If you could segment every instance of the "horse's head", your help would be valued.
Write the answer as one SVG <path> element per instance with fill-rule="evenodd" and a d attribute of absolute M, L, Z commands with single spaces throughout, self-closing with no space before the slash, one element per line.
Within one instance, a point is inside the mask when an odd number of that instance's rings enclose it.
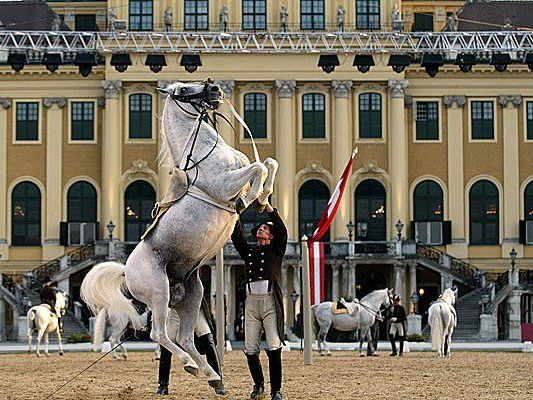
<path fill-rule="evenodd" d="M 209 109 L 213 110 L 219 107 L 223 98 L 223 92 L 218 85 L 216 85 L 209 79 L 203 82 L 193 82 L 187 83 L 177 82 L 172 84 L 165 88 L 157 88 L 158 92 L 165 96 L 166 96 L 178 103 L 182 103 L 191 104 L 196 111 L 198 112 L 205 109 Z"/>
<path fill-rule="evenodd" d="M 394 292 L 393 289 L 389 289 L 387 288 L 383 290 L 385 294 L 381 307 L 385 308 L 386 312 L 391 312 L 393 307 L 394 307 L 393 300 L 393 296 Z"/>

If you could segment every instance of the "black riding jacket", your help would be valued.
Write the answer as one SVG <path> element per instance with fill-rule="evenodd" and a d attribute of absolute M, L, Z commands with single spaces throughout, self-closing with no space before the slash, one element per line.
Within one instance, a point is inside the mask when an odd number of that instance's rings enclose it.
<path fill-rule="evenodd" d="M 398 323 L 402 323 L 406 321 L 406 313 L 405 309 L 402 305 L 398 304 L 399 305 L 394 305 L 393 311 L 391 317 L 392 319 L 393 317 L 397 318 L 396 322 Z"/>

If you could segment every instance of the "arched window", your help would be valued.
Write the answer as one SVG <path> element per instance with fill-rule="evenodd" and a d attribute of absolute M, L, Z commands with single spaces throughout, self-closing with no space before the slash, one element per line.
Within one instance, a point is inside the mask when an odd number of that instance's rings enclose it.
<path fill-rule="evenodd" d="M 148 94 L 133 94 L 129 96 L 129 139 L 152 139 L 152 96 Z"/>
<path fill-rule="evenodd" d="M 359 138 L 382 138 L 382 96 L 377 93 L 363 93 L 359 95 Z"/>
<path fill-rule="evenodd" d="M 524 219 L 528 221 L 533 221 L 533 181 L 526 186 L 524 194 Z"/>
<path fill-rule="evenodd" d="M 491 182 L 487 180 L 480 180 L 471 187 L 469 196 L 470 200 L 470 244 L 475 245 L 495 245 L 499 244 L 499 197 L 497 187 Z"/>
<path fill-rule="evenodd" d="M 129 30 L 134 31 L 146 31 L 153 30 L 153 0 L 129 0 Z"/>
<path fill-rule="evenodd" d="M 39 188 L 32 182 L 25 181 L 20 183 L 15 186 L 12 192 L 12 237 L 11 244 L 14 246 L 41 246 L 41 194 Z"/>
<path fill-rule="evenodd" d="M 303 139 L 318 139 L 325 138 L 326 134 L 325 129 L 325 95 L 318 93 L 310 93 L 302 96 L 302 121 Z"/>
<path fill-rule="evenodd" d="M 299 191 L 298 202 L 299 200 L 299 214 L 298 218 L 299 234 L 300 239 L 304 234 L 311 238 L 321 217 L 322 213 L 326 206 L 330 196 L 329 190 L 326 184 L 318 180 L 309 180 L 302 185 Z M 325 242 L 329 241 L 329 231 L 322 240 Z"/>
<path fill-rule="evenodd" d="M 419 183 L 418 183 L 414 191 L 414 220 L 418 222 L 439 221 L 443 221 L 443 192 L 439 184 L 431 180 L 425 180 Z"/>
<path fill-rule="evenodd" d="M 266 94 L 260 93 L 249 93 L 244 96 L 244 118 L 254 138 L 267 138 L 267 98 Z M 244 133 L 244 137 L 249 138 L 248 133 Z"/>
<path fill-rule="evenodd" d="M 85 181 L 81 181 L 73 184 L 69 189 L 67 195 L 67 222 L 97 222 L 97 197 L 96 190 L 93 185 Z"/>
<path fill-rule="evenodd" d="M 155 191 L 149 183 L 141 180 L 139 180 L 130 184 L 125 191 L 125 240 L 128 242 L 138 242 L 152 220 L 151 216 L 151 212 L 155 203 Z"/>
<path fill-rule="evenodd" d="M 355 217 L 356 229 L 355 236 L 356 240 L 364 240 L 375 241 L 386 240 L 386 192 L 384 187 L 379 181 L 372 179 L 367 179 L 359 184 L 355 192 Z"/>

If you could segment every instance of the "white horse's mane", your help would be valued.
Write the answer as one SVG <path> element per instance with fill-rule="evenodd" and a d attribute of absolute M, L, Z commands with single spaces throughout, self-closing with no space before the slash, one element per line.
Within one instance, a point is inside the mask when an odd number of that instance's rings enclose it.
<path fill-rule="evenodd" d="M 454 289 L 448 288 L 441 294 L 440 299 L 451 305 L 454 305 L 456 300 L 455 293 Z"/>

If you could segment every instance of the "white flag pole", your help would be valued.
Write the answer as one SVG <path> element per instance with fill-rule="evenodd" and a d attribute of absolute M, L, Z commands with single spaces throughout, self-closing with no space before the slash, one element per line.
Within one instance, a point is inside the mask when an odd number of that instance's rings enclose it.
<path fill-rule="evenodd" d="M 309 256 L 308 238 L 304 235 L 302 238 L 302 279 L 303 313 L 304 352 L 304 361 L 306 365 L 312 365 L 313 361 L 312 352 L 312 348 L 313 330 L 311 316 L 310 279 Z"/>
<path fill-rule="evenodd" d="M 224 300 L 225 299 L 224 292 L 224 261 L 223 248 L 216 254 L 216 321 L 217 351 L 220 364 L 224 366 L 225 333 L 225 323 Z"/>

